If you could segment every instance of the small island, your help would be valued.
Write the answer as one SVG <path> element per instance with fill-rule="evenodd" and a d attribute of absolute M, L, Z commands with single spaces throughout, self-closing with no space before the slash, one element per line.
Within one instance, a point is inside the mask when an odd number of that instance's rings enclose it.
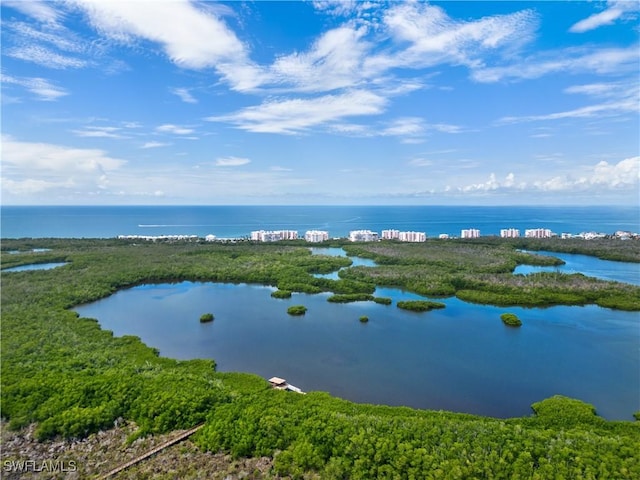
<path fill-rule="evenodd" d="M 295 305 L 288 308 L 287 310 L 287 314 L 296 316 L 303 315 L 306 313 L 307 309 L 305 306 L 301 305 Z"/>
<path fill-rule="evenodd" d="M 397 307 L 402 309 L 419 312 L 429 311 L 435 309 L 440 309 L 445 308 L 445 304 L 440 302 L 425 301 L 421 300 L 414 301 L 397 301 Z"/>
<path fill-rule="evenodd" d="M 364 316 L 364 315 L 359 317 L 359 321 L 362 323 L 367 323 L 369 320 L 368 316 Z"/>
<path fill-rule="evenodd" d="M 514 314 L 512 313 L 505 313 L 500 316 L 500 317 L 504 324 L 508 326 L 515 327 L 520 327 L 522 324 L 521 320 Z"/>
<path fill-rule="evenodd" d="M 200 323 L 208 323 L 213 321 L 214 319 L 214 315 L 211 313 L 205 313 L 200 316 Z"/>
<path fill-rule="evenodd" d="M 292 292 L 288 290 L 277 290 L 272 292 L 270 296 L 273 298 L 282 299 L 291 298 L 292 294 Z"/>

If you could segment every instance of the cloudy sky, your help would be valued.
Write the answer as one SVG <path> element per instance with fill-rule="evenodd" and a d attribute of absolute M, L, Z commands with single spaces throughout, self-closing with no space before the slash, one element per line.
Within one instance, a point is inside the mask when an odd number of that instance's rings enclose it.
<path fill-rule="evenodd" d="M 2 0 L 2 204 L 358 204 L 638 204 L 640 168 L 639 121 L 640 12 L 637 1 L 547 2 L 236 2 L 84 0 L 50 1 Z"/>

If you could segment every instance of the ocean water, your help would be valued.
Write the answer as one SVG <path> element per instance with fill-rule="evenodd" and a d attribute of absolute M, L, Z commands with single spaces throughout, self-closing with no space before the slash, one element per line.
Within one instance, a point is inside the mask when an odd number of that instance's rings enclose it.
<path fill-rule="evenodd" d="M 0 211 L 0 238 L 34 237 L 108 238 L 120 235 L 190 235 L 240 238 L 249 236 L 251 231 L 261 229 L 270 230 L 285 229 L 296 230 L 301 234 L 310 229 L 328 230 L 331 237 L 346 237 L 351 230 L 368 229 L 379 232 L 384 229 L 411 230 L 425 232 L 432 237 L 443 233 L 458 236 L 461 229 L 476 228 L 484 235 L 498 235 L 501 228 L 519 228 L 523 233 L 526 228 L 548 228 L 557 233 L 578 233 L 588 231 L 612 233 L 618 230 L 640 231 L 640 207 L 613 207 L 607 206 L 573 207 L 531 207 L 399 206 L 1 206 Z"/>

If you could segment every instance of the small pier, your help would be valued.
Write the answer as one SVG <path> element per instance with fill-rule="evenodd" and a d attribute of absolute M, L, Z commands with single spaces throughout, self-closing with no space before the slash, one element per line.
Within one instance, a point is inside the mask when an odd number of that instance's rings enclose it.
<path fill-rule="evenodd" d="M 273 389 L 282 390 L 292 391 L 301 394 L 306 394 L 301 389 L 293 385 L 289 384 L 286 380 L 279 377 L 273 377 L 268 380 Z"/>

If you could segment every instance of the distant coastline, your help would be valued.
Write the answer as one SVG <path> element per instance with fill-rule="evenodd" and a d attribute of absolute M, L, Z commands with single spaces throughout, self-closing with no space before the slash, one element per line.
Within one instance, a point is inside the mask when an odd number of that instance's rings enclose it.
<path fill-rule="evenodd" d="M 114 238 L 120 235 L 162 236 L 167 235 L 195 235 L 203 238 L 209 235 L 230 239 L 248 237 L 254 230 L 313 230 L 328 231 L 331 237 L 348 237 L 351 230 L 370 230 L 380 232 L 387 229 L 403 231 L 423 232 L 431 238 L 444 234 L 458 237 L 463 229 L 478 229 L 482 236 L 500 235 L 500 229 L 518 229 L 524 233 L 526 229 L 543 228 L 559 233 L 602 232 L 613 235 L 616 231 L 636 232 L 640 230 L 640 207 L 628 206 L 563 207 L 507 206 L 481 207 L 445 206 L 1 206 L 0 210 L 1 238 Z"/>

